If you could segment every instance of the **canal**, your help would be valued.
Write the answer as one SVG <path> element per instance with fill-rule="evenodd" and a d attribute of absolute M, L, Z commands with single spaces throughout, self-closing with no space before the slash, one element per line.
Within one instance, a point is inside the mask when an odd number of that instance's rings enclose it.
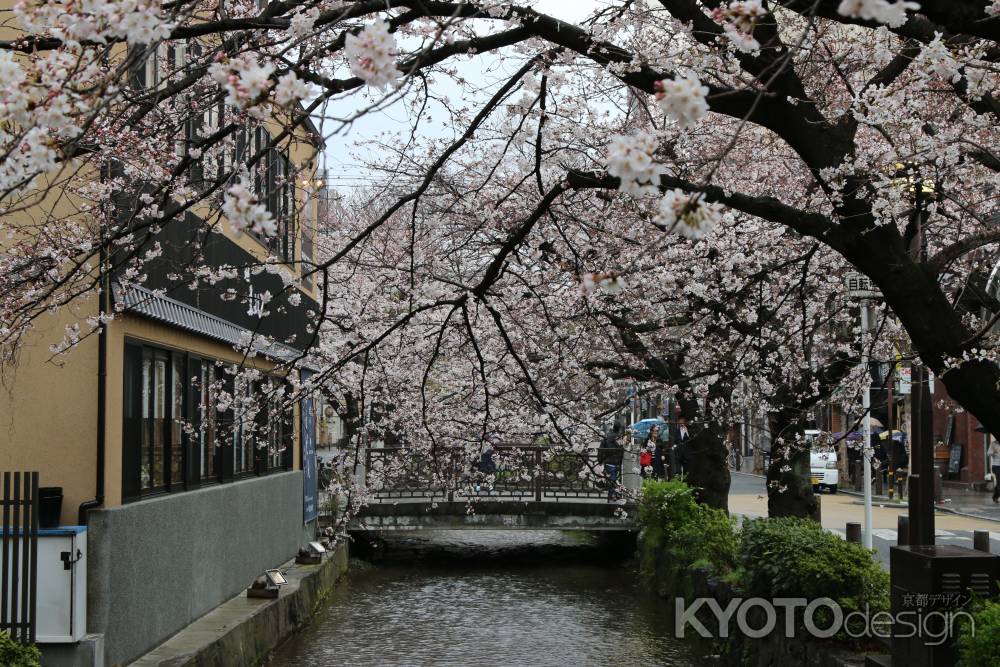
<path fill-rule="evenodd" d="M 415 534 L 388 542 L 376 563 L 356 562 L 309 626 L 276 650 L 268 667 L 391 666 L 487 666 L 686 665 L 696 664 L 690 646 L 674 638 L 668 602 L 650 593 L 637 578 L 636 568 L 590 535 L 549 531 L 445 531 Z"/>

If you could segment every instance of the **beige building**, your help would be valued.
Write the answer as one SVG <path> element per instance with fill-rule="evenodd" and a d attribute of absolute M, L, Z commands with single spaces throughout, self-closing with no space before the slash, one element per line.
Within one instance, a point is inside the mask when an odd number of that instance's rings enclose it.
<path fill-rule="evenodd" d="M 144 282 L 124 278 L 126 263 L 110 257 L 114 269 L 96 277 L 102 287 L 39 319 L 21 346 L 15 366 L 5 369 L 0 386 L 0 469 L 39 471 L 41 486 L 62 489 L 61 525 L 87 527 L 87 585 L 86 640 L 80 644 L 42 646 L 48 664 L 126 664 L 250 584 L 254 577 L 290 558 L 314 534 L 316 506 L 315 450 L 317 418 L 311 399 L 289 400 L 296 378 L 311 371 L 300 359 L 313 342 L 313 325 L 318 311 L 316 285 L 310 273 L 318 202 L 315 193 L 322 188 L 312 162 L 320 146 L 317 130 L 309 123 L 291 138 L 277 142 L 268 123 L 237 135 L 233 162 L 264 153 L 250 173 L 258 198 L 277 219 L 277 235 L 266 238 L 234 231 L 224 219 L 212 231 L 195 213 L 186 212 L 159 229 L 138 234 L 137 255 L 159 243 L 162 252 L 143 266 Z M 68 327 L 103 313 L 116 313 L 111 321 L 61 356 L 49 350 Z M 216 282 L 192 279 L 191 267 L 227 268 L 232 275 Z M 241 400 L 264 397 L 268 410 L 243 411 Z M 48 564 L 39 562 L 39 578 L 45 577 Z"/>

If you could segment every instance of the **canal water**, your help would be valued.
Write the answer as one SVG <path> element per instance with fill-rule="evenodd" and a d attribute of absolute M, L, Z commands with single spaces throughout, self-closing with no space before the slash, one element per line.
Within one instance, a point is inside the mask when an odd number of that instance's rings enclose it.
<path fill-rule="evenodd" d="M 587 534 L 541 531 L 445 531 L 424 533 L 388 542 L 376 563 L 353 561 L 351 570 L 307 627 L 276 650 L 268 667 L 391 666 L 522 666 L 540 667 L 688 665 L 697 664 L 691 646 L 674 638 L 668 603 L 649 592 L 637 578 L 635 568 Z"/>

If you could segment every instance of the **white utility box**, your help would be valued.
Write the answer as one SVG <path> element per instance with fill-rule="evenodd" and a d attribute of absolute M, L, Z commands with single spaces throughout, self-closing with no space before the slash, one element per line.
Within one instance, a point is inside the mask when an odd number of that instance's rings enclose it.
<path fill-rule="evenodd" d="M 39 529 L 38 535 L 36 633 L 36 643 L 68 643 L 80 641 L 86 633 L 87 553 L 87 531 L 85 526 L 63 526 L 50 529 Z"/>

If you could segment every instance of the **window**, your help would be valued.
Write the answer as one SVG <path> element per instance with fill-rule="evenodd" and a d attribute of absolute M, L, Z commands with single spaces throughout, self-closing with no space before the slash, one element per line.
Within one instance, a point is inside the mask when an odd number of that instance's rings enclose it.
<path fill-rule="evenodd" d="M 289 262 L 294 261 L 296 225 L 295 187 L 294 170 L 286 150 L 275 147 L 269 134 L 264 127 L 238 129 L 236 134 L 235 149 L 232 153 L 232 160 L 246 165 L 252 190 L 258 201 L 265 205 L 276 221 L 277 233 L 275 237 L 266 239 L 252 232 L 247 232 L 262 243 L 274 254 Z M 223 168 L 228 171 L 228 155 L 223 162 Z"/>
<path fill-rule="evenodd" d="M 200 375 L 197 390 L 199 411 L 197 415 L 198 420 L 197 435 L 197 470 L 200 480 L 210 481 L 216 478 L 216 421 L 218 416 L 216 412 L 216 405 L 217 391 L 215 383 L 215 365 L 209 362 L 198 363 Z"/>
<path fill-rule="evenodd" d="M 239 405 L 238 410 L 239 418 L 237 426 L 234 430 L 233 469 L 233 476 L 245 475 L 254 471 L 255 450 L 256 442 L 256 425 L 249 410 L 254 398 L 256 383 L 241 377 L 236 380 L 236 394 Z"/>
<path fill-rule="evenodd" d="M 284 381 L 278 378 L 253 381 L 236 375 L 232 366 L 181 351 L 152 346 L 129 340 L 125 344 L 123 410 L 123 498 L 127 500 L 189 488 L 290 467 L 292 446 L 291 409 L 282 409 L 281 396 L 273 395 L 266 406 L 253 415 L 247 410 L 255 397 Z M 234 398 L 233 405 L 221 411 L 220 394 L 224 390 Z"/>
<path fill-rule="evenodd" d="M 144 52 L 148 50 L 149 55 L 144 58 L 142 62 L 137 64 L 132 68 L 133 86 L 139 89 L 155 89 L 161 82 L 161 78 L 159 66 L 164 54 L 162 43 L 154 47 L 140 46 L 137 49 Z"/>
<path fill-rule="evenodd" d="M 313 240 L 311 231 L 307 226 L 303 226 L 301 238 L 301 273 L 303 286 L 307 289 L 311 289 L 313 282 L 313 271 L 315 267 L 313 263 Z"/>

